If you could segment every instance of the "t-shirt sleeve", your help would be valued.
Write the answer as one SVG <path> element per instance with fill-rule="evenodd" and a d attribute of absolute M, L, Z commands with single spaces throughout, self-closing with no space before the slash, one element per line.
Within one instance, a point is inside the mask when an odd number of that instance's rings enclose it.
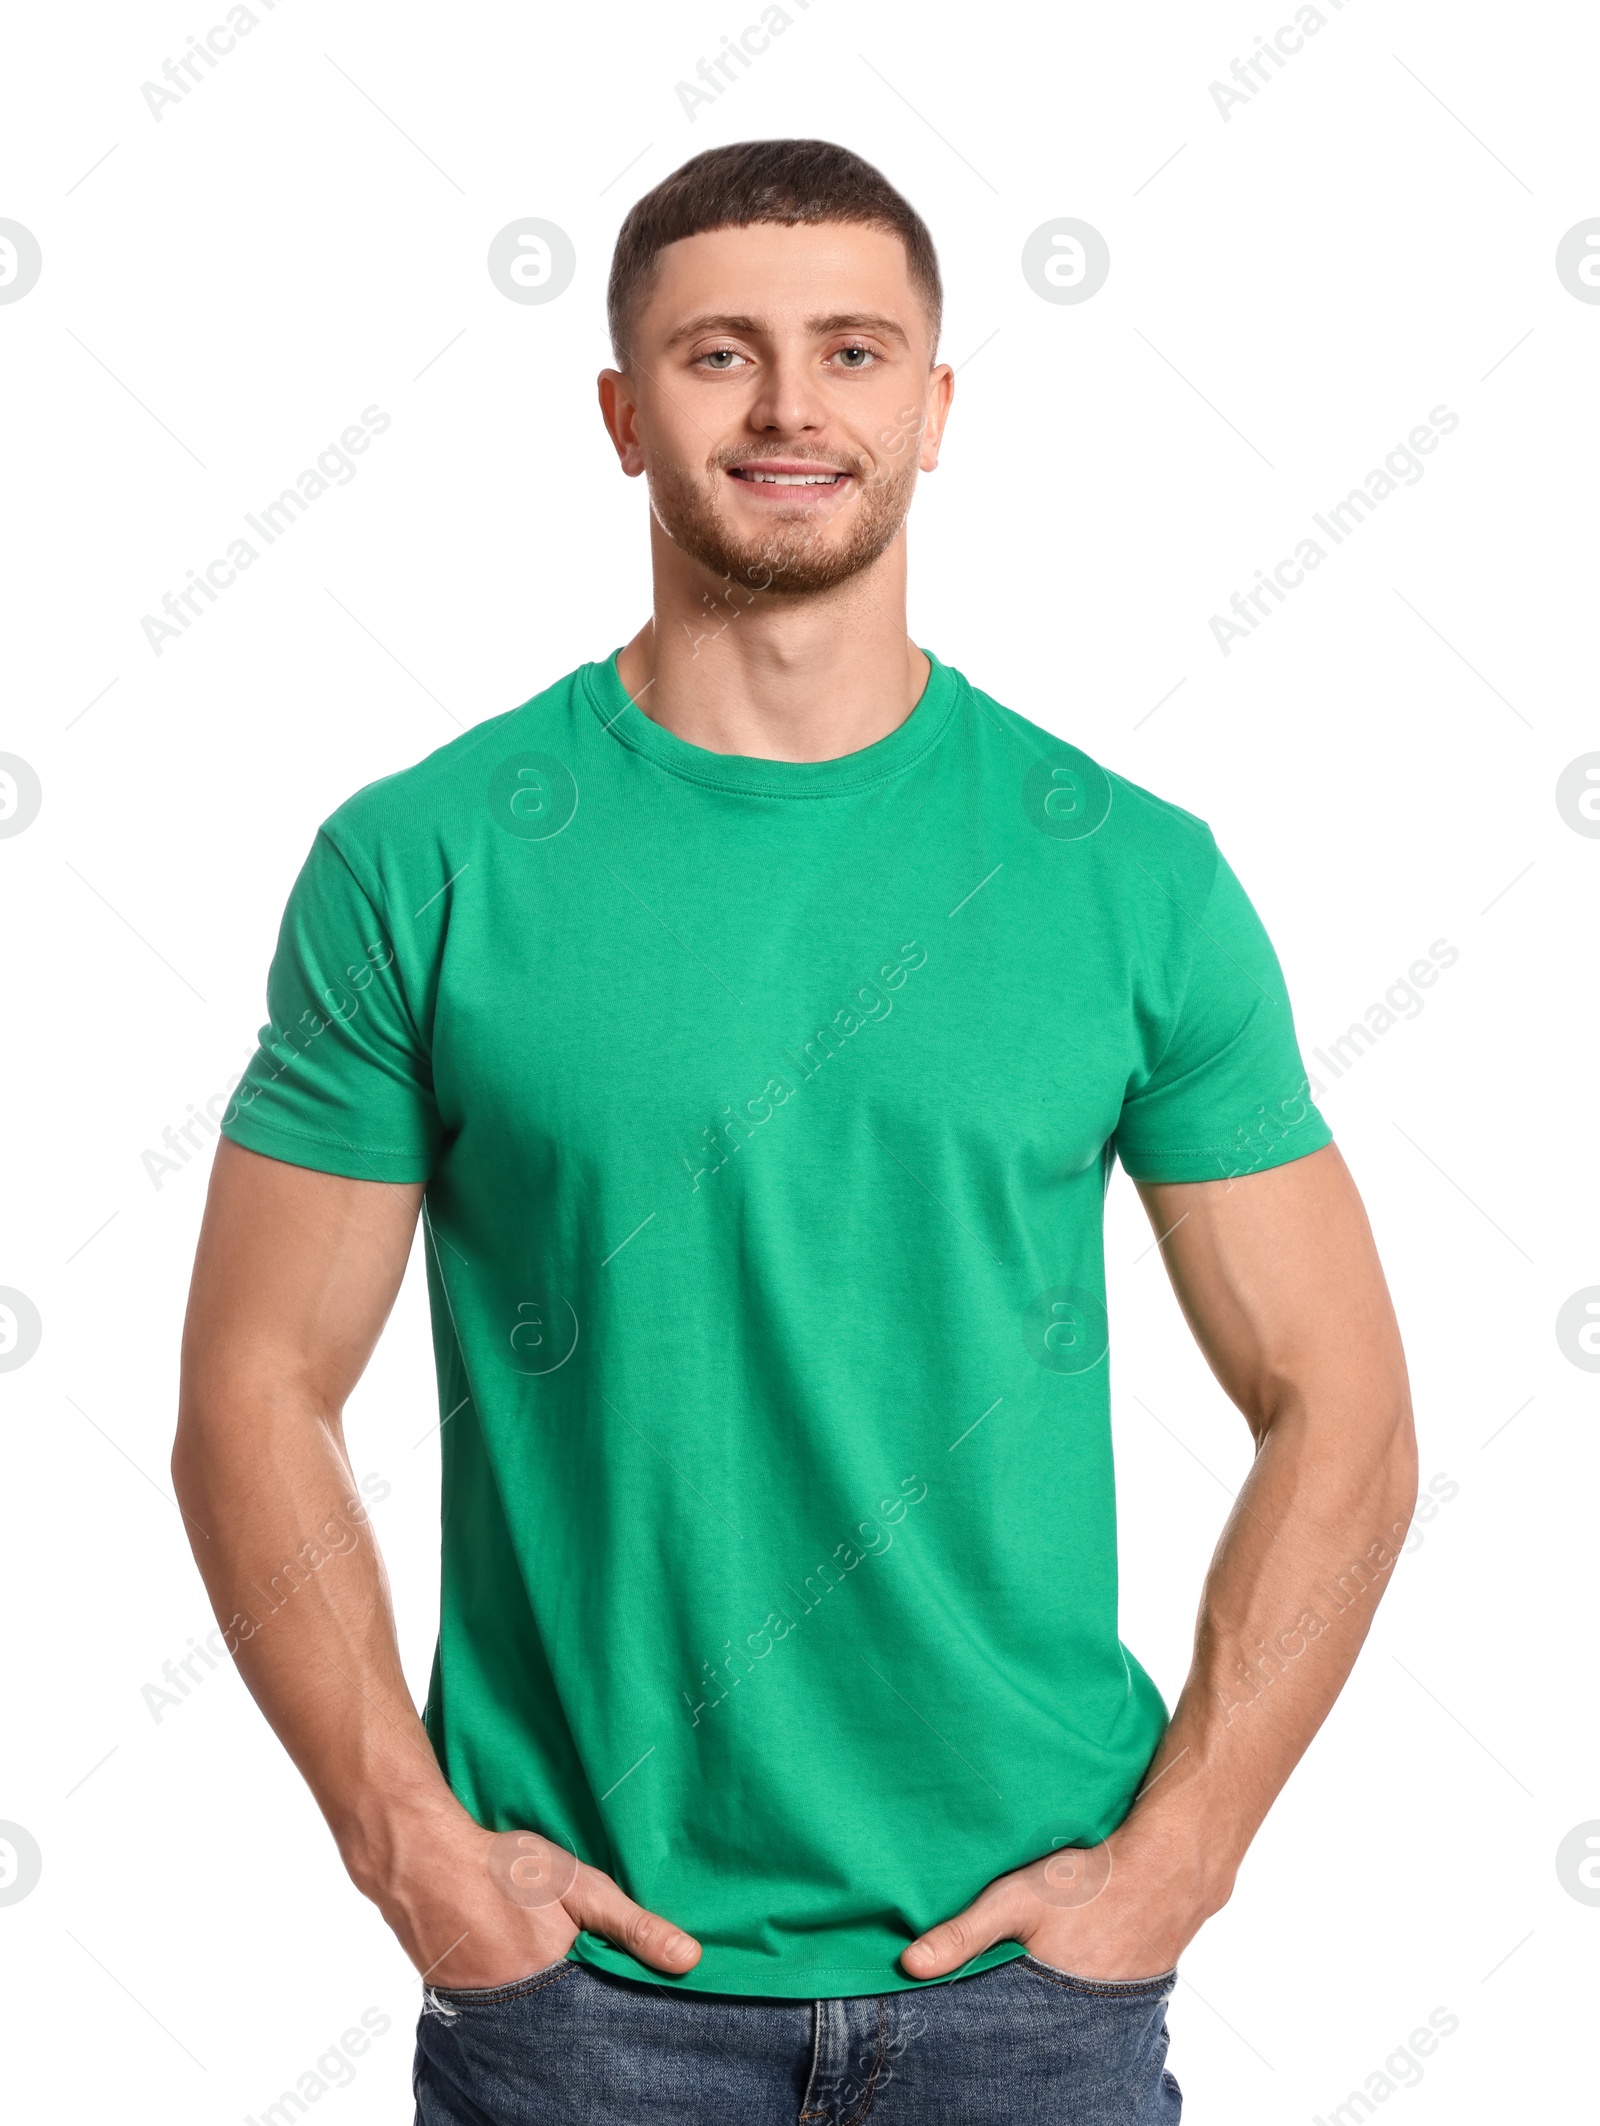
<path fill-rule="evenodd" d="M 1311 1099 L 1281 968 L 1263 925 L 1234 873 L 1219 853 L 1208 894 L 1198 915 L 1186 914 L 1183 925 L 1192 942 L 1193 959 L 1169 1035 L 1151 1066 L 1130 1080 L 1115 1135 L 1116 1153 L 1134 1180 L 1182 1182 L 1231 1178 L 1288 1163 L 1331 1143 L 1331 1130 Z"/>
<path fill-rule="evenodd" d="M 403 991 L 392 938 L 378 908 L 325 828 L 319 834 L 290 894 L 268 980 L 268 1024 L 261 1029 L 260 1044 L 223 1119 L 223 1133 L 245 1147 L 292 1164 L 345 1176 L 392 1183 L 425 1180 L 430 1176 L 441 1136 L 429 1055 Z"/>

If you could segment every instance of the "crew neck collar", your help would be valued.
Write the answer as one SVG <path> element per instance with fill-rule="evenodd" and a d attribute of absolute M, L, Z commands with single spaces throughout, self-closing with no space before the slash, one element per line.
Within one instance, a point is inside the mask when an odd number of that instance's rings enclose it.
<path fill-rule="evenodd" d="M 590 704 L 609 735 L 672 774 L 707 787 L 769 796 L 812 798 L 839 795 L 864 788 L 906 768 L 936 743 L 947 724 L 957 697 L 959 675 L 924 648 L 931 668 L 923 691 L 907 718 L 890 733 L 866 747 L 835 758 L 811 762 L 793 762 L 712 751 L 687 742 L 649 717 L 627 694 L 617 668 L 618 651 L 581 669 Z"/>

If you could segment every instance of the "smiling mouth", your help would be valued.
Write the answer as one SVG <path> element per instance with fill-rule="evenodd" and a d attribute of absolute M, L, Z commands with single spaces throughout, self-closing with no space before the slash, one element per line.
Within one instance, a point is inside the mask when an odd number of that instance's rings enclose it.
<path fill-rule="evenodd" d="M 728 467 L 731 477 L 748 483 L 786 487 L 838 487 L 851 476 L 838 468 L 811 471 L 773 470 L 757 465 Z"/>

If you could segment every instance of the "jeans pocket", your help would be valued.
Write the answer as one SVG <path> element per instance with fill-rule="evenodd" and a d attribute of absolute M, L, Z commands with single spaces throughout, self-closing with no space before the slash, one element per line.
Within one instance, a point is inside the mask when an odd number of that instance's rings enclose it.
<path fill-rule="evenodd" d="M 515 2001 L 581 1968 L 576 1961 L 566 1955 L 524 1977 L 494 1987 L 474 1988 L 455 1988 L 424 1986 L 425 2004 L 436 2003 L 448 2012 L 475 2006 L 498 2006 Z"/>
<path fill-rule="evenodd" d="M 1068 1972 L 1047 1963 L 1026 1951 L 1022 1960 L 1043 1978 L 1074 1992 L 1107 1999 L 1154 1999 L 1170 1993 L 1176 1981 L 1176 1968 L 1148 1977 L 1125 1980 L 1098 1979 Z"/>

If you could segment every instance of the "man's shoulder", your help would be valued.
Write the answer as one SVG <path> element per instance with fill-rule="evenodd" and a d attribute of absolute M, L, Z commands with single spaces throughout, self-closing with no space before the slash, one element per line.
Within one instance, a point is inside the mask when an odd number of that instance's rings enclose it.
<path fill-rule="evenodd" d="M 1143 785 L 1080 746 L 972 686 L 981 721 L 995 734 L 997 760 L 1013 763 L 1023 815 L 1047 839 L 1083 845 L 1085 851 L 1164 892 L 1180 891 L 1188 903 L 1208 892 L 1219 858 L 1213 831 L 1205 819 Z"/>
<path fill-rule="evenodd" d="M 580 666 L 512 709 L 475 724 L 415 762 L 360 787 L 323 822 L 323 830 L 339 847 L 371 850 L 397 838 L 409 839 L 460 823 L 477 810 L 487 813 L 492 779 L 510 756 L 524 752 L 565 752 L 574 717 L 583 712 L 585 666 Z"/>

